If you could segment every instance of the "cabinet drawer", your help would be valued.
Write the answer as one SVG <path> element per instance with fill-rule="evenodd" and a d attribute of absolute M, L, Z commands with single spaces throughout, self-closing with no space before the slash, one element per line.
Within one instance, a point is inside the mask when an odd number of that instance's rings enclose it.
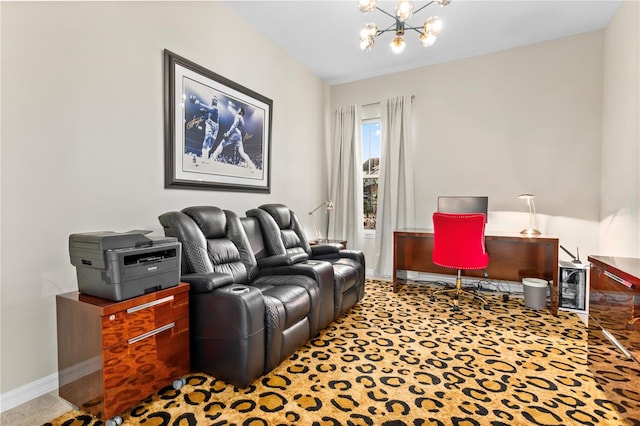
<path fill-rule="evenodd" d="M 157 329 L 172 322 L 176 318 L 184 317 L 188 315 L 188 293 L 185 292 L 171 295 L 146 303 L 134 306 L 126 310 L 121 311 L 102 317 L 103 337 L 102 347 L 105 349 L 117 344 L 125 342 L 132 338 L 139 336 Z"/>
<path fill-rule="evenodd" d="M 189 371 L 189 329 L 188 316 L 182 316 L 144 334 L 133 337 L 122 343 L 113 346 L 103 352 L 104 395 L 105 418 L 109 418 L 132 406 L 170 383 L 166 378 L 177 379 Z"/>

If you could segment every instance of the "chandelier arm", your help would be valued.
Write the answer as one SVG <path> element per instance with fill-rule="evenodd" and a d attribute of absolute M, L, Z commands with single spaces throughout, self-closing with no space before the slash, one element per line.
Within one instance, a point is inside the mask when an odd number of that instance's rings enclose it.
<path fill-rule="evenodd" d="M 422 6 L 416 10 L 413 11 L 413 13 L 414 15 L 418 13 L 422 10 L 429 6 L 435 2 L 434 0 L 433 0 L 428 3 Z"/>
<path fill-rule="evenodd" d="M 397 19 L 396 16 L 389 13 L 380 8 L 377 5 L 375 9 L 390 17 L 395 20 Z"/>
<path fill-rule="evenodd" d="M 378 30 L 376 36 L 376 37 L 386 32 L 393 31 L 395 34 L 396 28 L 396 24 L 394 23 L 387 28 L 383 30 Z"/>
<path fill-rule="evenodd" d="M 422 34 L 422 30 L 423 28 L 422 26 L 420 27 L 405 27 L 405 30 L 413 30 L 419 33 L 420 34 Z"/>

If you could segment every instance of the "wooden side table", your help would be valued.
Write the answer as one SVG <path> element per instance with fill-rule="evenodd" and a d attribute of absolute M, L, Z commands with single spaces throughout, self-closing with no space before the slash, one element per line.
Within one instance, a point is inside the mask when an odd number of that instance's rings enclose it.
<path fill-rule="evenodd" d="M 74 292 L 56 295 L 58 348 L 59 395 L 81 409 L 103 420 L 110 419 L 188 373 L 190 369 L 188 292 L 190 284 L 182 283 L 176 286 L 153 293 L 118 302 Z M 177 381 L 173 387 L 180 387 L 184 382 Z"/>

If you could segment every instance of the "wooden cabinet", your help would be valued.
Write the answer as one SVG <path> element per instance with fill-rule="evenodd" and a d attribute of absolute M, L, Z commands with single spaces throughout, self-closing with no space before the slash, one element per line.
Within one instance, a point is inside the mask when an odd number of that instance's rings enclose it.
<path fill-rule="evenodd" d="M 188 284 L 182 283 L 174 287 L 118 302 L 74 292 L 56 296 L 58 346 L 59 396 L 102 420 L 110 419 L 188 373 L 190 368 L 189 339 Z"/>
<path fill-rule="evenodd" d="M 607 395 L 617 406 L 626 423 L 632 425 L 640 425 L 640 321 L 636 321 L 640 318 L 640 259 L 602 256 L 589 256 L 590 268 L 589 324 L 588 330 L 589 366 L 597 381 L 605 391 Z"/>

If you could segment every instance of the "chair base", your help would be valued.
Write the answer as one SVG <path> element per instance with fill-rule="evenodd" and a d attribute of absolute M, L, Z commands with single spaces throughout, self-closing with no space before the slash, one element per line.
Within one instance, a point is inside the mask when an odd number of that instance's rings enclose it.
<path fill-rule="evenodd" d="M 489 310 L 490 306 L 487 300 L 476 292 L 464 290 L 462 287 L 461 271 L 459 269 L 458 271 L 455 288 L 449 289 L 438 290 L 431 293 L 430 297 L 430 301 L 435 302 L 436 295 L 448 293 L 453 293 L 453 310 L 456 311 L 460 310 L 459 304 L 459 300 L 461 295 L 465 295 L 470 296 L 481 301 L 485 310 Z"/>

